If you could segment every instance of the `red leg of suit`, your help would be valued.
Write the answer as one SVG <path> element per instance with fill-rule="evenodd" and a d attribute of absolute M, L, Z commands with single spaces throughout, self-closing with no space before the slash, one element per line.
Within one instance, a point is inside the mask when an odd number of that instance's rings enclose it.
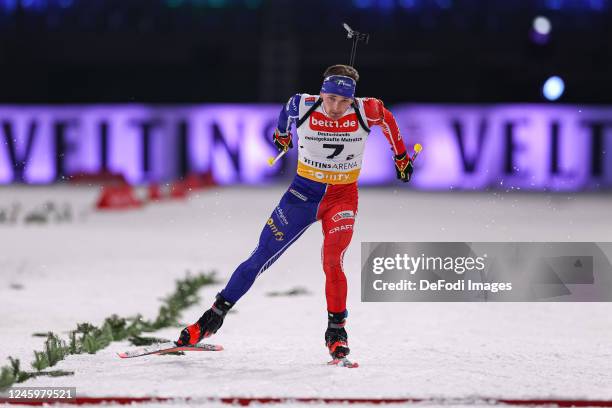
<path fill-rule="evenodd" d="M 322 221 L 324 240 L 322 250 L 322 259 L 323 267 L 326 277 L 326 290 L 327 308 L 329 312 L 337 313 L 346 310 L 347 280 L 342 266 L 344 254 L 352 238 L 358 199 L 357 186 L 354 182 L 348 185 L 330 185 L 327 190 L 319 208 L 318 218 Z"/>

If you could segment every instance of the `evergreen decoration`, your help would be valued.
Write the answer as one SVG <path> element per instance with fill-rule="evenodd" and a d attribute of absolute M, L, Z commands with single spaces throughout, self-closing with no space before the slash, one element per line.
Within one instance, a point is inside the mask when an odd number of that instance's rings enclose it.
<path fill-rule="evenodd" d="M 14 383 L 18 381 L 17 380 L 11 367 L 5 366 L 0 369 L 0 391 L 7 389 Z"/>
<path fill-rule="evenodd" d="M 68 353 L 69 349 L 64 342 L 56 335 L 50 332 L 45 343 L 45 348 L 43 352 L 34 351 L 35 359 L 31 366 L 38 371 L 41 371 L 56 364 L 63 359 Z"/>
<path fill-rule="evenodd" d="M 11 364 L 11 367 L 13 371 L 13 375 L 15 379 L 15 382 L 22 382 L 32 377 L 34 373 L 28 373 L 20 370 L 20 360 L 18 359 L 13 359 L 13 358 L 9 356 L 8 358 Z"/>
<path fill-rule="evenodd" d="M 20 360 L 9 357 L 10 365 L 0 367 L 0 391 L 4 391 L 14 384 L 23 382 L 33 377 L 42 376 L 58 376 L 73 375 L 74 372 L 59 370 L 48 371 L 44 370 L 55 365 L 69 355 L 85 353 L 93 354 L 106 347 L 112 342 L 128 339 L 136 346 L 139 341 L 144 345 L 169 340 L 152 337 L 141 337 L 140 334 L 179 325 L 178 321 L 181 311 L 199 302 L 198 291 L 203 286 L 217 283 L 214 272 L 200 273 L 194 276 L 189 274 L 183 279 L 176 281 L 176 288 L 173 294 L 163 299 L 156 318 L 152 321 L 144 320 L 141 315 L 125 318 L 120 317 L 115 314 L 105 319 L 100 329 L 88 322 L 78 324 L 76 329 L 70 333 L 68 344 L 52 332 L 44 333 L 34 333 L 34 336 L 46 337 L 44 351 L 34 351 L 34 360 L 30 365 L 37 371 L 33 372 L 22 371 L 20 367 Z M 182 355 L 182 351 L 175 354 Z"/>

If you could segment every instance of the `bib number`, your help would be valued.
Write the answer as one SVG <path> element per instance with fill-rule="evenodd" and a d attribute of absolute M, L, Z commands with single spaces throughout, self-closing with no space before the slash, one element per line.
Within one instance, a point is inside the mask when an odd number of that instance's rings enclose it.
<path fill-rule="evenodd" d="M 325 158 L 329 159 L 332 159 L 337 156 L 343 151 L 344 147 L 344 145 L 338 144 L 323 144 L 323 148 L 330 149 L 334 149 L 334 151 L 330 155 Z"/>

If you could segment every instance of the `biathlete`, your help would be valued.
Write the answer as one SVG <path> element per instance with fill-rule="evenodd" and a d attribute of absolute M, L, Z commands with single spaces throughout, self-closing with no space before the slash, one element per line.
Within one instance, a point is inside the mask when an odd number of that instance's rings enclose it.
<path fill-rule="evenodd" d="M 328 325 L 324 336 L 326 346 L 334 360 L 344 359 L 349 354 L 348 337 L 345 326 L 346 318 L 347 279 L 343 270 L 343 256 L 351 240 L 358 207 L 358 191 L 357 180 L 360 172 L 365 144 L 372 126 L 380 126 L 392 150 L 397 176 L 402 182 L 409 182 L 413 169 L 412 159 L 407 153 L 395 119 L 379 99 L 354 97 L 359 74 L 353 67 L 346 65 L 334 65 L 325 70 L 323 83 L 319 95 L 297 94 L 291 97 L 280 113 L 273 140 L 280 152 L 293 148 L 291 124 L 295 122 L 297 134 L 298 158 L 297 174 L 278 205 L 265 223 L 257 246 L 248 259 L 237 267 L 226 286 L 216 297 L 214 304 L 193 324 L 183 329 L 177 341 L 177 345 L 193 345 L 217 332 L 230 308 L 249 290 L 256 278 L 273 264 L 293 242 L 297 240 L 311 224 L 321 220 L 323 232 L 322 264 L 326 279 L 325 288 L 328 317 Z"/>

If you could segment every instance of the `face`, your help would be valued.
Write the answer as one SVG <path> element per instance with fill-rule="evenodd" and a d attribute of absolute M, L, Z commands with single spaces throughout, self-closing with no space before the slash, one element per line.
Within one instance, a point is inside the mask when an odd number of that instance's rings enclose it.
<path fill-rule="evenodd" d="M 340 119 L 350 106 L 352 102 L 352 99 L 342 96 L 334 94 L 326 93 L 321 93 L 320 95 L 323 101 L 323 105 L 324 109 L 327 114 L 331 119 L 336 120 Z"/>

